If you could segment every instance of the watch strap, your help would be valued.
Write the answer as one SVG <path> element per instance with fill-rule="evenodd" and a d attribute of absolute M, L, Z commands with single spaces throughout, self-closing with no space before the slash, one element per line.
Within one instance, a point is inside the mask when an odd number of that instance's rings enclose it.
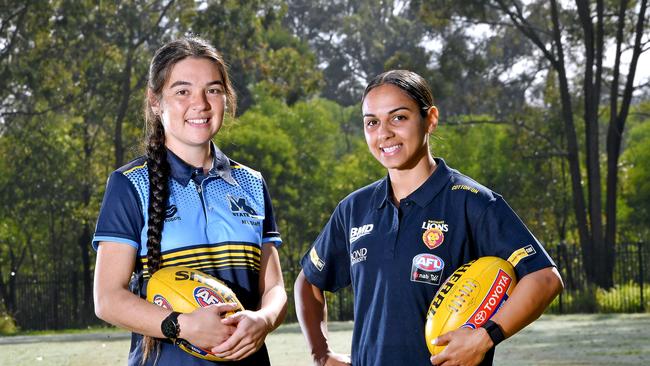
<path fill-rule="evenodd" d="M 495 322 L 491 320 L 487 320 L 485 324 L 482 325 L 482 328 L 486 329 L 487 332 L 493 343 L 493 347 L 505 340 L 505 336 L 500 326 Z"/>

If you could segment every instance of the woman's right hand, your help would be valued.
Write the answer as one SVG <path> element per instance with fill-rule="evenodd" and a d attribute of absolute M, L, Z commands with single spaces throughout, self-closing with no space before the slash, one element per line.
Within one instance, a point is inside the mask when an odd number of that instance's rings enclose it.
<path fill-rule="evenodd" d="M 232 335 L 236 328 L 222 323 L 223 315 L 228 312 L 236 309 L 237 304 L 219 304 L 198 308 L 192 312 L 179 315 L 178 320 L 180 328 L 179 338 L 185 339 L 192 344 L 203 349 L 210 349 L 222 343 Z"/>
<path fill-rule="evenodd" d="M 351 365 L 351 360 L 349 355 L 335 353 L 333 352 L 328 352 L 323 358 L 317 358 L 313 361 L 315 366 L 342 366 Z"/>

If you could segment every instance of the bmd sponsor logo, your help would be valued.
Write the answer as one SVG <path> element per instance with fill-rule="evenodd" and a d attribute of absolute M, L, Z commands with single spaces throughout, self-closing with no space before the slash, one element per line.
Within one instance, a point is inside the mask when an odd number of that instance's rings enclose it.
<path fill-rule="evenodd" d="M 362 262 L 367 260 L 367 252 L 368 254 L 367 248 L 361 248 L 351 252 L 350 256 L 351 264 L 352 265 Z"/>
<path fill-rule="evenodd" d="M 354 242 L 363 236 L 371 233 L 375 225 L 371 224 L 367 224 L 359 227 L 353 227 L 350 231 L 350 237 L 349 242 L 350 244 Z"/>
<path fill-rule="evenodd" d="M 173 310 L 173 309 L 170 303 L 162 296 L 158 294 L 155 294 L 153 298 L 153 303 L 159 306 L 169 310 Z"/>
<path fill-rule="evenodd" d="M 198 304 L 202 307 L 223 303 L 226 301 L 213 290 L 209 288 L 205 287 L 197 287 L 194 291 L 194 297 Z"/>

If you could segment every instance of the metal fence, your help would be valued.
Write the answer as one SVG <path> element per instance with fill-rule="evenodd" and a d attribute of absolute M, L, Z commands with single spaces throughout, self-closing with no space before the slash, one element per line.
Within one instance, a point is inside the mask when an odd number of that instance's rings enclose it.
<path fill-rule="evenodd" d="M 14 316 L 15 323 L 23 330 L 33 330 L 81 328 L 91 325 L 103 324 L 95 315 L 92 304 L 88 304 L 84 301 L 83 280 L 77 272 L 72 272 L 31 275 L 21 277 L 17 280 L 15 305 L 17 310 Z"/>
<path fill-rule="evenodd" d="M 588 284 L 583 271 L 581 253 L 577 246 L 558 245 L 547 247 L 548 252 L 556 262 L 565 282 L 565 290 L 551 305 L 547 311 L 554 313 L 599 312 L 639 312 L 650 311 L 650 247 L 641 243 L 625 243 L 617 246 L 615 253 L 614 288 L 607 290 L 600 289 Z M 92 304 L 85 304 L 81 276 L 73 272 L 60 274 L 34 275 L 19 278 L 17 282 L 16 299 L 17 312 L 14 317 L 19 327 L 24 330 L 79 328 L 91 325 L 104 324 L 94 316 Z M 353 320 L 353 292 L 349 287 L 334 294 L 327 294 L 328 304 L 328 317 L 332 320 Z M 286 321 L 295 321 L 294 308 L 290 306 Z M 287 284 L 289 300 L 293 304 L 293 284 Z"/>
<path fill-rule="evenodd" d="M 620 243 L 615 249 L 615 263 L 613 275 L 614 288 L 604 290 L 588 284 L 583 267 L 581 252 L 577 246 L 569 246 L 562 244 L 548 248 L 549 253 L 556 262 L 564 280 L 565 290 L 551 305 L 548 311 L 554 313 L 635 312 L 641 312 L 650 311 L 650 246 L 642 242 L 635 243 Z"/>

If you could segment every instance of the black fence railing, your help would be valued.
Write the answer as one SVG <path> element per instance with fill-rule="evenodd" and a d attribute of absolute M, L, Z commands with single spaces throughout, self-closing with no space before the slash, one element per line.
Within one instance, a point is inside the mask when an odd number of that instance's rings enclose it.
<path fill-rule="evenodd" d="M 103 324 L 100 319 L 96 318 L 91 300 L 85 301 L 83 280 L 77 272 L 70 272 L 21 276 L 16 283 L 16 296 L 15 300 L 16 310 L 13 318 L 21 330 L 33 330 L 81 328 L 91 325 Z M 90 293 L 88 298 L 92 299 Z"/>
<path fill-rule="evenodd" d="M 639 312 L 650 311 L 650 246 L 639 243 L 624 243 L 617 246 L 615 253 L 614 285 L 612 289 L 604 290 L 588 284 L 583 270 L 581 254 L 578 246 L 566 245 L 547 246 L 548 252 L 556 262 L 565 282 L 565 290 L 551 305 L 548 311 L 553 313 L 600 312 Z M 23 330 L 78 328 L 104 323 L 95 317 L 92 304 L 84 302 L 83 280 L 75 271 L 61 274 L 32 275 L 19 277 L 16 283 L 16 310 L 14 317 L 17 324 Z M 327 294 L 328 304 L 328 317 L 332 320 L 353 320 L 353 292 L 349 287 L 335 294 Z M 295 321 L 294 309 L 291 305 L 286 321 Z M 292 284 L 287 284 L 289 301 L 293 302 Z"/>
<path fill-rule="evenodd" d="M 549 311 L 553 313 L 604 312 L 641 312 L 650 311 L 650 246 L 642 242 L 635 243 L 621 243 L 615 249 L 613 277 L 614 288 L 608 289 L 600 289 L 588 283 L 583 266 L 580 247 L 561 244 L 547 249 L 557 264 L 565 284 L 565 290 L 550 306 Z"/>

